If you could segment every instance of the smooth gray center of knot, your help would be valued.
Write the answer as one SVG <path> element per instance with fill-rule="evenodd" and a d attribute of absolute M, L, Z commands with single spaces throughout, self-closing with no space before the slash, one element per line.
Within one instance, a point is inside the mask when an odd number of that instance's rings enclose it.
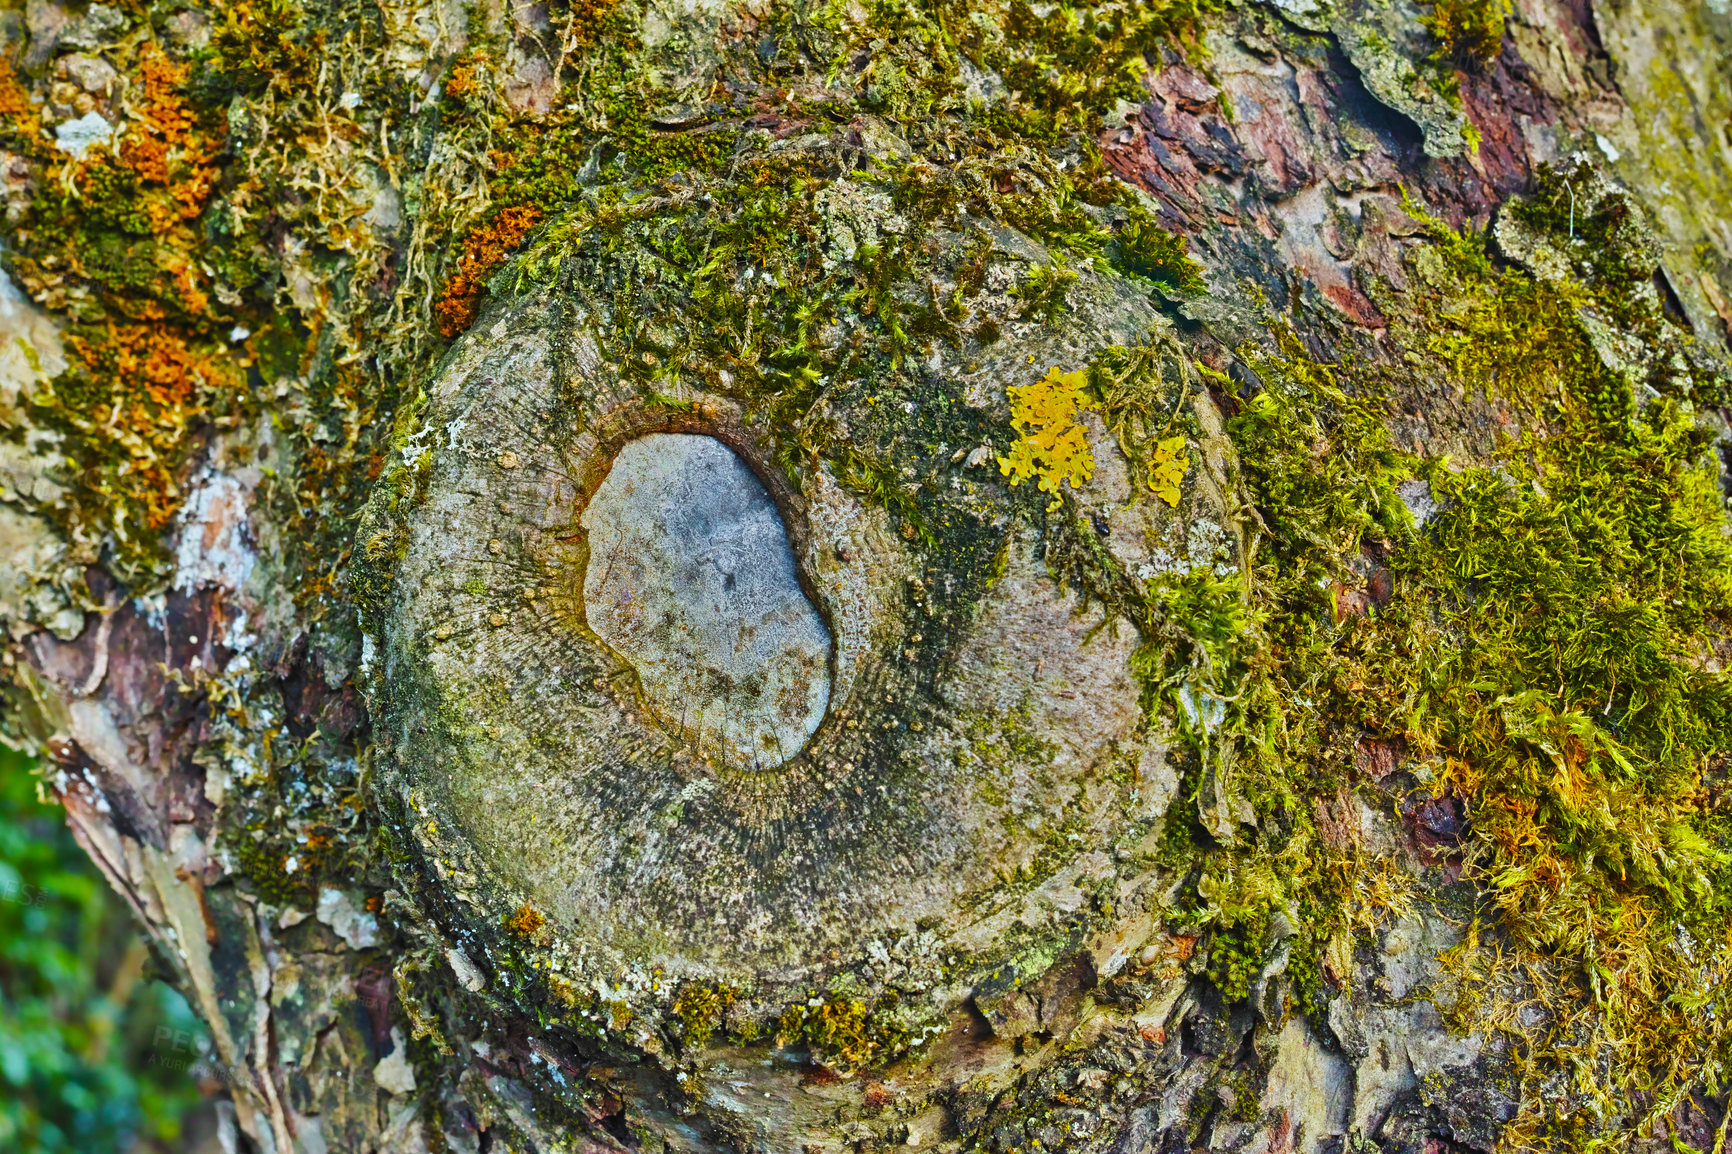
<path fill-rule="evenodd" d="M 770 768 L 793 758 L 819 726 L 829 703 L 831 633 L 797 581 L 796 559 L 778 508 L 760 481 L 732 450 L 712 436 L 652 433 L 623 446 L 580 519 L 590 545 L 583 590 L 588 627 L 635 668 L 652 710 L 706 755 L 739 768 Z"/>

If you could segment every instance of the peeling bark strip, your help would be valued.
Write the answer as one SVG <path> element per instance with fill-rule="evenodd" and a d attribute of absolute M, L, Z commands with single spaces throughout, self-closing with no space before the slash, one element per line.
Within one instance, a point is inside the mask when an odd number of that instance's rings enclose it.
<path fill-rule="evenodd" d="M 618 2 L 193 5 L 170 11 L 36 1 L 1 11 L 0 612 L 7 624 L 5 738 L 36 752 L 73 829 L 212 1030 L 235 1148 L 263 1152 L 1038 1150 L 1306 1152 L 1725 1147 L 1732 945 L 1732 532 L 1732 306 L 1732 18 L 1716 4 L 1359 0 L 777 4 Z"/>

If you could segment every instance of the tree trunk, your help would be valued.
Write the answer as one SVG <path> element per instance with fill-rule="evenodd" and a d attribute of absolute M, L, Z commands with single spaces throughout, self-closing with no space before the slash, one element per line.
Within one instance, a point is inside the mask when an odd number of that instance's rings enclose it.
<path fill-rule="evenodd" d="M 1726 791 L 1732 568 L 1725 504 L 1732 282 L 1732 20 L 1721 3 L 1349 0 L 765 4 L 338 2 L 84 8 L 38 0 L 1 12 L 0 169 L 6 180 L 3 573 L 9 739 L 36 752 L 79 840 L 146 927 L 162 968 L 209 1024 L 241 1145 L 258 1151 L 1481 1150 L 1535 1146 L 1723 1149 L 1732 839 Z"/>

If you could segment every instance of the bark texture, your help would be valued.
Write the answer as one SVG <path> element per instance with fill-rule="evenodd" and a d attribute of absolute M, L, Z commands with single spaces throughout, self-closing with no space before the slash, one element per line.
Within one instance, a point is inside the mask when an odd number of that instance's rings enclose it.
<path fill-rule="evenodd" d="M 38 752 L 72 827 L 211 1028 L 236 1142 L 259 1151 L 1307 1151 L 1725 1147 L 1732 844 L 1725 779 L 1732 718 L 1732 535 L 1725 515 L 1732 392 L 1732 18 L 1721 4 L 1528 0 L 850 4 L 337 2 L 74 6 L 35 0 L 0 12 L 6 281 L 0 285 L 0 613 L 6 621 L 6 738 Z"/>

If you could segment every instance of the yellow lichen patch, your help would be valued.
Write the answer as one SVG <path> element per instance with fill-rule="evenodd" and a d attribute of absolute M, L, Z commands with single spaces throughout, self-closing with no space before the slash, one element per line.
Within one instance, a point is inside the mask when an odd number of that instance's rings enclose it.
<path fill-rule="evenodd" d="M 465 330 L 474 320 L 486 281 L 504 262 L 507 256 L 542 218 L 543 211 L 535 205 L 520 205 L 502 210 L 494 218 L 471 233 L 458 260 L 457 270 L 448 281 L 440 298 L 434 306 L 441 334 L 449 338 Z"/>
<path fill-rule="evenodd" d="M 548 973 L 546 979 L 549 987 L 552 992 L 567 1009 L 589 1009 L 593 1004 L 593 996 L 587 994 L 557 973 Z"/>
<path fill-rule="evenodd" d="M 878 1012 L 885 1006 L 873 1007 L 858 999 L 839 998 L 828 1000 L 814 998 L 788 1008 L 778 1022 L 778 1044 L 783 1045 L 802 1045 L 809 1049 L 814 1061 L 837 1072 L 850 1072 L 869 1066 L 886 1054 L 895 1052 L 906 1046 L 908 1040 L 905 1032 Z"/>
<path fill-rule="evenodd" d="M 1151 491 L 1170 506 L 1177 507 L 1181 496 L 1181 484 L 1189 469 L 1189 459 L 1186 450 L 1186 438 L 1182 434 L 1164 438 L 1157 443 L 1150 465 L 1150 477 L 1148 484 Z"/>
<path fill-rule="evenodd" d="M 1076 420 L 1077 410 L 1097 407 L 1084 393 L 1087 383 L 1086 369 L 1062 374 L 1055 365 L 1042 380 L 1026 386 L 1014 386 L 1009 389 L 1013 424 L 1022 434 L 1007 456 L 999 458 L 1001 473 L 1009 477 L 1013 486 L 1035 478 L 1041 491 L 1052 494 L 1056 506 L 1062 482 L 1068 481 L 1074 490 L 1091 478 L 1095 462 L 1083 430 Z"/>

